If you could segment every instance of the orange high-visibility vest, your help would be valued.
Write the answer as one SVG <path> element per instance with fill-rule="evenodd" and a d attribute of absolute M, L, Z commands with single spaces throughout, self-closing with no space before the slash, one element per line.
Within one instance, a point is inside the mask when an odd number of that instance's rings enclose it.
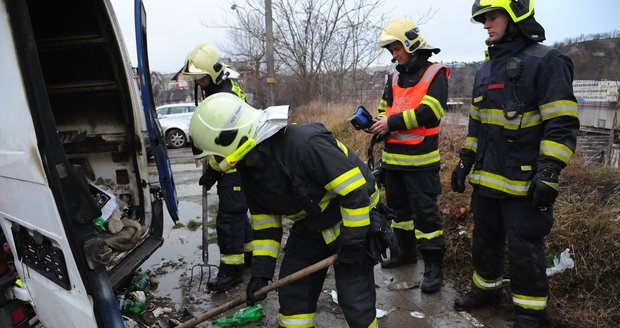
<path fill-rule="evenodd" d="M 386 113 L 388 116 L 398 114 L 410 109 L 417 109 L 427 92 L 429 87 L 435 76 L 442 68 L 446 68 L 446 79 L 449 75 L 449 69 L 439 64 L 433 64 L 427 68 L 419 82 L 412 87 L 406 88 L 402 88 L 398 86 L 398 80 L 399 72 L 395 70 L 392 77 L 392 92 L 393 98 L 392 105 L 386 108 Z M 439 127 L 428 128 L 424 127 L 417 127 L 412 129 L 404 130 L 392 131 L 385 142 L 397 144 L 417 145 L 423 141 L 425 136 L 437 135 L 439 132 Z"/>

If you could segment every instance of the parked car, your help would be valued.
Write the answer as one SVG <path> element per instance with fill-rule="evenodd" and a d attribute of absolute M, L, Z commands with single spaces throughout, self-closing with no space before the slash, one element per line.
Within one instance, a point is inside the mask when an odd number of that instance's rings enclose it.
<path fill-rule="evenodd" d="M 157 116 L 165 137 L 168 148 L 180 148 L 186 146 L 189 140 L 189 123 L 192 115 L 196 107 L 194 103 L 180 103 L 176 104 L 170 104 L 157 107 Z"/>

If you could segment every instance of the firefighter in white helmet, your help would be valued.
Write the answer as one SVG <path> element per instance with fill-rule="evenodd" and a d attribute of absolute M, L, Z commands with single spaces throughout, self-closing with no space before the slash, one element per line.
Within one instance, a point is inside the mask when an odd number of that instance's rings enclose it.
<path fill-rule="evenodd" d="M 390 268 L 417 262 L 416 245 L 423 257 L 425 266 L 421 290 L 425 293 L 434 293 L 440 289 L 442 282 L 442 264 L 445 247 L 442 222 L 437 205 L 437 197 L 441 190 L 439 177 L 440 157 L 438 146 L 440 121 L 443 116 L 448 96 L 448 86 L 449 68 L 430 62 L 429 58 L 441 50 L 428 44 L 422 35 L 420 29 L 414 21 L 402 18 L 393 20 L 384 27 L 376 44 L 388 50 L 397 64 L 394 71 L 388 77 L 386 86 L 378 110 L 380 114 L 368 131 L 380 136 L 385 136 L 385 145 L 381 157 L 382 182 L 385 188 L 387 204 L 396 214 L 397 218 L 391 223 L 400 246 L 400 253 L 390 254 L 390 260 L 382 263 L 382 268 Z"/>
<path fill-rule="evenodd" d="M 216 220 L 217 241 L 220 254 L 220 260 L 219 271 L 215 279 L 207 283 L 208 289 L 214 291 L 225 291 L 242 282 L 244 267 L 249 267 L 251 263 L 251 228 L 247 212 L 247 203 L 243 193 L 239 174 L 234 169 L 222 172 L 214 168 L 219 165 L 213 157 L 208 160 L 206 173 L 199 179 L 199 184 L 210 189 L 217 181 L 217 192 L 219 200 L 219 205 Z M 195 100 L 197 105 L 199 99 L 217 93 L 225 93 L 232 94 L 245 102 L 245 96 L 238 84 L 228 78 L 227 66 L 220 61 L 220 56 L 217 49 L 207 43 L 202 43 L 197 46 L 187 55 L 184 65 L 176 77 L 181 79 L 193 81 L 195 88 Z"/>
<path fill-rule="evenodd" d="M 475 76 L 467 137 L 460 152 L 460 161 L 452 174 L 452 190 L 463 193 L 467 174 L 473 187 L 472 208 L 475 225 L 473 236 L 472 253 L 474 270 L 470 292 L 456 299 L 453 306 L 458 310 L 468 310 L 501 301 L 505 259 L 507 254 L 509 265 L 511 299 L 515 309 L 515 328 L 541 327 L 548 297 L 544 243 L 544 236 L 550 232 L 553 222 L 553 204 L 558 194 L 560 172 L 569 162 L 575 150 L 579 124 L 577 104 L 572 90 L 573 66 L 571 59 L 557 50 L 540 44 L 545 38 L 545 30 L 534 18 L 534 7 L 531 0 L 476 0 L 472 7 L 471 22 L 483 24 L 488 36 L 485 42 L 488 46 L 486 60 Z"/>
<path fill-rule="evenodd" d="M 268 284 L 274 274 L 283 233 L 282 218 L 294 220 L 284 251 L 279 276 L 284 277 L 336 253 L 339 258 L 334 266 L 339 302 L 348 325 L 352 327 L 377 327 L 375 304 L 376 299 L 373 266 L 387 247 L 389 227 L 386 219 L 374 208 L 380 199 L 372 174 L 354 152 L 341 143 L 320 123 L 287 124 L 288 106 L 270 107 L 260 112 L 235 97 L 220 93 L 209 97 L 199 105 L 190 122 L 190 134 L 194 142 L 196 158 L 211 155 L 221 158 L 222 170 L 235 165 L 241 176 L 251 215 L 253 234 L 253 254 L 252 277 L 246 289 L 248 305 L 259 300 L 253 298 L 254 292 Z M 281 327 L 314 327 L 318 298 L 327 272 L 326 268 L 278 289 L 280 307 L 278 323 Z"/>

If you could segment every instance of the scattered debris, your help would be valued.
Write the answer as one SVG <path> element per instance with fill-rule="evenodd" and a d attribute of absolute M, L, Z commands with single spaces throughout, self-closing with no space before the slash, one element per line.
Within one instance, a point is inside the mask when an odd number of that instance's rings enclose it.
<path fill-rule="evenodd" d="M 420 284 L 418 283 L 411 282 L 407 281 L 396 281 L 388 284 L 387 286 L 389 290 L 406 290 L 408 289 L 419 288 Z"/>
<path fill-rule="evenodd" d="M 475 318 L 470 314 L 464 311 L 459 311 L 459 313 L 471 323 L 474 327 L 478 328 L 485 327 L 485 325 L 481 323 Z"/>
<path fill-rule="evenodd" d="M 389 308 L 391 309 L 384 310 L 377 308 L 376 311 L 376 316 L 377 318 L 381 318 L 386 316 L 395 310 L 394 308 Z"/>
<path fill-rule="evenodd" d="M 411 311 L 410 314 L 412 317 L 421 319 L 425 318 L 425 314 L 417 311 Z"/>
<path fill-rule="evenodd" d="M 553 260 L 554 266 L 546 269 L 546 275 L 549 276 L 555 275 L 555 274 L 564 272 L 567 269 L 573 268 L 575 264 L 574 263 L 570 256 L 570 251 L 567 247 L 560 255 L 559 260 L 556 255 Z"/>

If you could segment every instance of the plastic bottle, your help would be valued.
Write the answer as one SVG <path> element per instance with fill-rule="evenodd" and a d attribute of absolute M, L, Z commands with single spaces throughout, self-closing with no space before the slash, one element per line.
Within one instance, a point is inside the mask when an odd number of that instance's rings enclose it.
<path fill-rule="evenodd" d="M 257 304 L 252 306 L 244 308 L 240 310 L 232 315 L 221 318 L 214 320 L 214 324 L 219 327 L 225 328 L 237 326 L 256 321 L 260 320 L 263 316 L 263 309 L 261 304 Z"/>
<path fill-rule="evenodd" d="M 148 290 L 150 280 L 150 276 L 146 274 L 141 272 L 137 272 L 132 278 L 130 286 L 131 291 L 136 291 L 140 290 L 144 291 Z"/>

